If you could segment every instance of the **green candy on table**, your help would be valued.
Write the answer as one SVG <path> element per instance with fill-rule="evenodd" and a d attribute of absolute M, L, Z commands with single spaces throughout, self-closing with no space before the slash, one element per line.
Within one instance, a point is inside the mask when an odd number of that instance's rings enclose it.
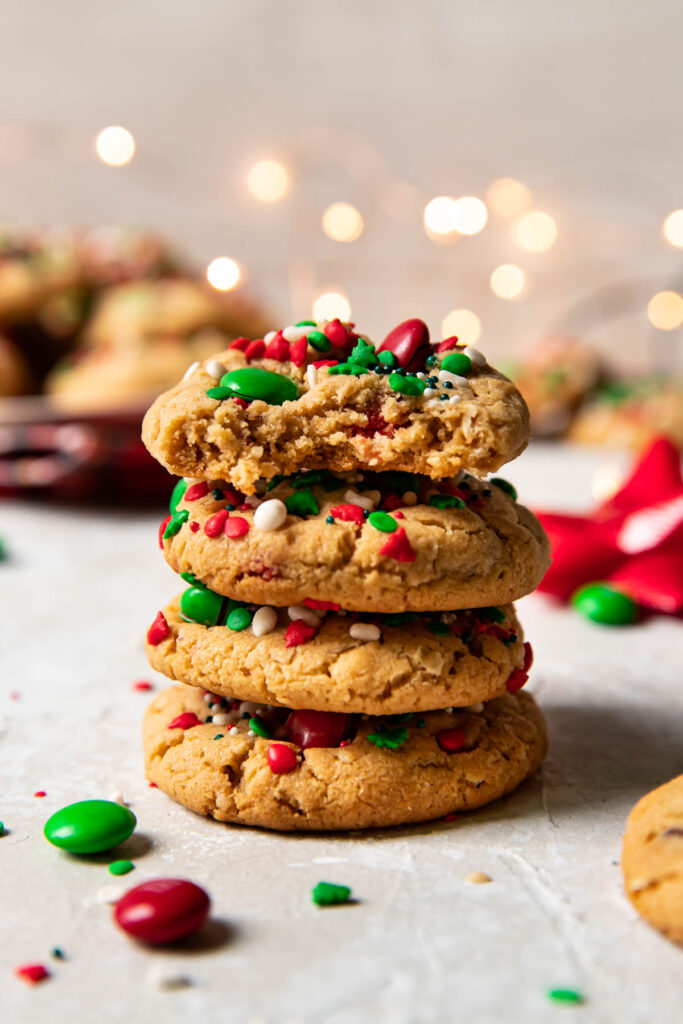
<path fill-rule="evenodd" d="M 117 876 L 125 875 L 134 869 L 134 865 L 130 860 L 124 859 L 116 860 L 109 864 L 108 869 L 110 874 Z"/>
<path fill-rule="evenodd" d="M 173 514 L 176 512 L 177 506 L 182 499 L 188 486 L 186 482 L 183 478 L 180 478 L 175 485 L 172 492 L 169 504 L 169 511 Z"/>
<path fill-rule="evenodd" d="M 457 375 L 464 375 L 471 370 L 472 363 L 470 358 L 464 352 L 451 352 L 441 362 L 440 369 Z"/>
<path fill-rule="evenodd" d="M 281 374 L 255 367 L 244 367 L 225 373 L 221 379 L 221 389 L 227 389 L 231 397 L 239 397 L 248 401 L 261 400 L 270 405 L 281 405 L 287 401 L 293 401 L 299 398 L 298 387 L 292 379 Z"/>
<path fill-rule="evenodd" d="M 63 807 L 49 818 L 44 827 L 45 838 L 55 846 L 75 854 L 91 854 L 110 849 L 120 844 L 131 835 L 136 825 L 136 817 L 130 809 L 118 803 L 102 800 L 86 800 Z"/>
<path fill-rule="evenodd" d="M 595 582 L 584 585 L 576 590 L 571 598 L 571 603 L 576 610 L 591 621 L 607 625 L 627 625 L 633 623 L 638 615 L 638 606 L 632 598 L 607 583 Z"/>
<path fill-rule="evenodd" d="M 347 903 L 351 895 L 351 891 L 350 887 L 333 883 L 323 882 L 319 882 L 312 891 L 311 896 L 314 903 L 319 906 L 328 906 Z"/>

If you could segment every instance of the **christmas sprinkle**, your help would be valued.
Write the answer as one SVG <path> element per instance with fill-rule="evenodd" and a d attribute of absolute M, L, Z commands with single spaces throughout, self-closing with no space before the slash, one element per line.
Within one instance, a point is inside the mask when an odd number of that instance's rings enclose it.
<path fill-rule="evenodd" d="M 313 903 L 319 906 L 327 906 L 344 904 L 349 901 L 351 894 L 351 889 L 347 886 L 326 882 L 319 882 L 312 891 L 311 896 Z"/>

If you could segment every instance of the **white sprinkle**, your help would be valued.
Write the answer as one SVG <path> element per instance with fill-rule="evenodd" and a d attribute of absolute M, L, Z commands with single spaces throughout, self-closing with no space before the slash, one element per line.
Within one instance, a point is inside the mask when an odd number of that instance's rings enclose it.
<path fill-rule="evenodd" d="M 466 706 L 464 710 L 470 713 L 477 714 L 481 713 L 484 709 L 484 705 L 483 702 L 476 702 L 476 703 Z"/>
<path fill-rule="evenodd" d="M 231 716 L 227 713 L 221 712 L 212 716 L 212 724 L 218 725 L 222 726 L 231 724 Z"/>
<path fill-rule="evenodd" d="M 122 886 L 114 885 L 106 885 L 98 889 L 95 897 L 98 903 L 105 905 L 111 905 L 116 903 L 124 895 L 125 890 Z"/>
<path fill-rule="evenodd" d="M 429 387 L 426 387 L 423 393 L 426 398 L 431 398 L 437 395 L 437 389 Z"/>
<path fill-rule="evenodd" d="M 148 970 L 146 977 L 146 982 L 148 986 L 154 989 L 162 991 L 172 991 L 192 986 L 192 981 L 187 977 L 179 973 L 167 969 L 154 967 Z"/>
<path fill-rule="evenodd" d="M 193 375 L 196 370 L 200 367 L 200 361 L 196 361 L 190 365 L 186 371 L 183 377 L 183 381 L 187 380 L 191 376 Z"/>
<path fill-rule="evenodd" d="M 454 385 L 459 385 L 461 386 L 470 384 L 467 378 L 463 376 L 454 374 L 444 370 L 439 370 L 438 377 L 441 382 L 450 382 Z"/>
<path fill-rule="evenodd" d="M 381 631 L 376 625 L 364 623 L 354 623 L 349 630 L 350 636 L 354 639 L 364 641 L 375 641 L 380 639 L 381 635 Z"/>
<path fill-rule="evenodd" d="M 123 806 L 128 806 L 120 790 L 115 790 L 109 797 L 110 801 L 120 804 Z"/>
<path fill-rule="evenodd" d="M 366 498 L 373 501 L 375 505 L 379 504 L 381 500 L 381 492 L 377 490 L 369 490 L 364 493 Z"/>
<path fill-rule="evenodd" d="M 277 612 L 272 608 L 268 606 L 263 606 L 257 610 L 253 617 L 251 625 L 254 636 L 260 637 L 269 633 L 274 629 L 277 622 Z"/>
<path fill-rule="evenodd" d="M 263 501 L 257 508 L 254 515 L 254 527 L 259 530 L 268 532 L 276 530 L 283 526 L 287 517 L 287 509 L 285 504 L 279 499 L 274 498 Z"/>
<path fill-rule="evenodd" d="M 473 347 L 466 347 L 464 350 L 464 354 L 468 356 L 474 365 L 482 366 L 487 364 L 487 359 L 481 351 Z"/>
<path fill-rule="evenodd" d="M 449 403 L 457 403 L 461 401 L 462 396 L 458 395 L 451 395 L 449 399 Z"/>
<path fill-rule="evenodd" d="M 283 337 L 289 342 L 295 342 L 306 336 L 311 329 L 310 326 L 301 326 L 289 325 L 282 330 Z"/>
<path fill-rule="evenodd" d="M 306 372 L 309 388 L 314 388 L 317 384 L 317 368 L 311 363 L 306 367 Z"/>
<path fill-rule="evenodd" d="M 418 379 L 422 379 L 422 380 L 426 379 L 426 374 L 422 372 L 418 372 L 416 375 Z"/>
<path fill-rule="evenodd" d="M 256 734 L 253 730 L 249 729 L 247 732 L 247 736 L 253 738 L 257 735 Z"/>
<path fill-rule="evenodd" d="M 276 331 L 270 331 L 264 335 L 263 340 L 267 346 L 275 337 L 277 333 Z"/>
<path fill-rule="evenodd" d="M 217 380 L 221 379 L 223 375 L 227 372 L 225 367 L 220 361 L 213 359 L 206 364 L 206 372 L 212 377 Z"/>
<path fill-rule="evenodd" d="M 315 611 L 304 606 L 291 606 L 287 609 L 289 617 L 292 621 L 301 620 L 307 624 L 316 627 L 320 625 L 320 620 Z"/>
<path fill-rule="evenodd" d="M 208 691 L 204 693 L 203 697 L 204 701 L 208 704 L 212 702 L 213 698 L 213 694 Z"/>
<path fill-rule="evenodd" d="M 407 491 L 402 495 L 402 499 L 405 505 L 411 506 L 417 504 L 417 494 L 413 491 Z"/>
<path fill-rule="evenodd" d="M 375 502 L 370 497 L 362 495 L 352 489 L 348 489 L 344 495 L 345 502 L 358 505 L 364 509 L 372 511 L 375 506 Z"/>

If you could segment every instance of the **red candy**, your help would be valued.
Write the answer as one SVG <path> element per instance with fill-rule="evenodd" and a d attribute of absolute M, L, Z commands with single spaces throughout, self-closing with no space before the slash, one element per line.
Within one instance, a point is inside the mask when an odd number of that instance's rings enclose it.
<path fill-rule="evenodd" d="M 275 337 L 270 341 L 266 347 L 264 356 L 282 362 L 290 360 L 290 346 L 286 339 L 282 336 L 282 332 L 278 331 Z"/>
<path fill-rule="evenodd" d="M 244 350 L 245 358 L 249 361 L 262 358 L 265 353 L 265 342 L 260 338 L 249 343 Z"/>
<path fill-rule="evenodd" d="M 267 755 L 268 763 L 272 773 L 277 774 L 287 774 L 295 769 L 298 764 L 298 759 L 295 751 L 290 747 L 281 743 L 272 743 L 268 749 Z"/>
<path fill-rule="evenodd" d="M 523 671 L 527 674 L 533 663 L 534 658 L 532 646 L 529 642 L 524 642 L 524 656 Z"/>
<path fill-rule="evenodd" d="M 285 646 L 288 648 L 309 642 L 316 634 L 317 630 L 315 626 L 310 625 L 299 619 L 292 622 L 288 625 L 285 634 Z"/>
<path fill-rule="evenodd" d="M 14 973 L 16 977 L 31 984 L 36 984 L 50 977 L 50 974 L 42 964 L 28 964 L 15 968 Z"/>
<path fill-rule="evenodd" d="M 322 360 L 313 361 L 312 365 L 317 368 L 329 366 L 334 366 L 339 364 L 339 360 L 322 359 Z"/>
<path fill-rule="evenodd" d="M 167 944 L 191 935 L 206 921 L 210 907 L 209 897 L 203 889 L 189 881 L 177 879 L 156 879 L 137 886 L 126 893 L 117 903 L 114 910 L 114 920 L 129 935 L 151 945 Z"/>
<path fill-rule="evenodd" d="M 526 671 L 519 669 L 515 669 L 511 674 L 506 682 L 506 689 L 511 693 L 517 692 L 524 686 L 528 679 Z"/>
<path fill-rule="evenodd" d="M 414 550 L 411 546 L 407 537 L 404 527 L 399 527 L 399 529 L 389 535 L 389 539 L 380 549 L 380 554 L 393 558 L 400 562 L 407 563 L 413 562 L 416 556 Z"/>
<path fill-rule="evenodd" d="M 189 527 L 191 531 L 191 532 L 195 533 L 199 531 L 200 529 L 200 523 L 197 521 L 192 521 L 189 523 Z"/>
<path fill-rule="evenodd" d="M 440 748 L 448 753 L 456 753 L 464 748 L 466 738 L 464 729 L 460 728 L 452 728 L 439 731 L 435 737 Z"/>
<path fill-rule="evenodd" d="M 323 328 L 323 332 L 335 347 L 343 347 L 348 344 L 348 333 L 346 329 L 339 319 L 335 319 L 328 322 Z"/>
<path fill-rule="evenodd" d="M 291 353 L 290 358 L 292 363 L 298 367 L 299 366 L 303 365 L 306 359 L 308 344 L 306 338 L 304 337 L 299 339 L 291 344 Z"/>
<path fill-rule="evenodd" d="M 456 336 L 451 336 L 448 338 L 443 340 L 437 347 L 436 351 L 439 353 L 449 351 L 457 347 L 459 342 L 458 337 Z"/>
<path fill-rule="evenodd" d="M 237 350 L 244 351 L 250 343 L 250 339 L 243 337 L 239 337 L 232 341 L 228 347 L 232 350 Z"/>
<path fill-rule="evenodd" d="M 159 546 L 163 551 L 163 535 L 167 526 L 173 516 L 169 514 L 162 522 L 160 525 L 158 535 Z"/>
<path fill-rule="evenodd" d="M 410 370 L 419 370 L 424 364 L 425 359 L 430 351 L 428 326 L 420 319 L 410 319 L 396 326 L 386 337 L 377 350 L 378 352 L 387 351 L 392 352 L 400 367 Z"/>
<path fill-rule="evenodd" d="M 191 485 L 185 492 L 184 497 L 184 501 L 195 501 L 205 496 L 208 492 L 208 485 L 205 481 Z"/>
<path fill-rule="evenodd" d="M 171 721 L 167 727 L 169 729 L 179 728 L 185 730 L 193 727 L 202 724 L 200 720 L 194 712 L 186 712 L 179 715 Z"/>
<path fill-rule="evenodd" d="M 230 538 L 236 539 L 245 535 L 249 529 L 249 525 L 248 521 L 241 517 L 237 516 L 231 516 L 225 523 L 223 532 Z"/>
<path fill-rule="evenodd" d="M 204 528 L 205 533 L 209 538 L 214 538 L 220 535 L 223 531 L 229 516 L 229 514 L 225 509 L 221 509 L 207 519 Z"/>
<path fill-rule="evenodd" d="M 147 640 L 151 645 L 156 646 L 169 636 L 170 630 L 168 623 L 162 611 L 159 611 L 154 621 L 147 632 Z"/>
<path fill-rule="evenodd" d="M 303 749 L 314 747 L 337 747 L 343 738 L 348 725 L 348 715 L 340 713 L 302 710 L 297 710 L 290 713 L 285 725 L 286 734 L 291 741 Z"/>
<path fill-rule="evenodd" d="M 45 797 L 48 793 L 45 791 L 42 790 L 34 792 L 34 797 L 41 798 Z"/>
<path fill-rule="evenodd" d="M 236 397 L 232 399 L 235 404 L 242 408 L 247 408 L 249 403 L 244 399 L 240 397 Z"/>
<path fill-rule="evenodd" d="M 364 521 L 364 511 L 361 506 L 353 504 L 342 504 L 331 509 L 330 513 L 334 518 L 342 521 L 353 522 L 358 525 L 362 525 Z"/>
<path fill-rule="evenodd" d="M 335 602 L 326 601 L 308 598 L 304 598 L 302 603 L 307 607 L 313 610 L 320 610 L 339 611 L 341 606 Z"/>

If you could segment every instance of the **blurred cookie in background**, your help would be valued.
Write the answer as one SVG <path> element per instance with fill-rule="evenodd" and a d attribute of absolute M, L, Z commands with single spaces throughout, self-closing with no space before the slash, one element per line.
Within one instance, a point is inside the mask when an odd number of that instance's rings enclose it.
<path fill-rule="evenodd" d="M 19 231 L 12 229 L 0 230 L 0 322 L 5 323 L 11 320 L 22 322 L 31 319 L 45 302 L 78 283 L 80 278 L 80 265 L 75 236 L 72 232 L 57 229 L 41 231 Z"/>
<path fill-rule="evenodd" d="M 532 435 L 539 437 L 554 437 L 564 434 L 570 426 L 574 413 L 605 377 L 605 367 L 597 351 L 588 343 L 570 336 L 552 336 L 544 339 L 535 346 L 512 371 L 511 375 L 526 401 L 530 411 Z"/>
<path fill-rule="evenodd" d="M 586 444 L 628 448 L 637 450 L 646 446 L 656 437 L 666 437 L 683 451 L 683 380 L 666 381 L 662 377 L 635 381 L 615 381 L 601 388 L 584 407 L 579 410 L 567 434 L 570 440 Z"/>
<path fill-rule="evenodd" d="M 9 339 L 0 334 L 0 397 L 6 397 L 23 395 L 31 391 L 31 378 L 27 363 L 17 346 Z"/>

